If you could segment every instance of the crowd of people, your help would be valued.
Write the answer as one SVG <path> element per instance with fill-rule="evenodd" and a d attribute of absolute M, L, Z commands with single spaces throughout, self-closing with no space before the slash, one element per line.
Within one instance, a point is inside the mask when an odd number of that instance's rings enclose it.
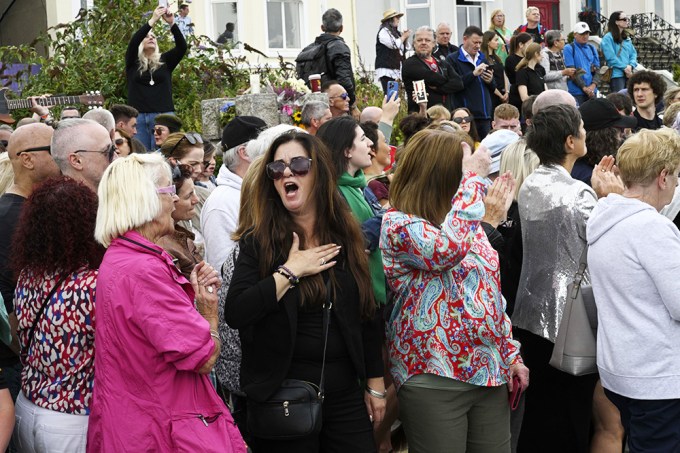
<path fill-rule="evenodd" d="M 659 74 L 639 68 L 624 12 L 613 12 L 602 45 L 603 65 L 584 22 L 574 25 L 574 43 L 566 44 L 563 32 L 543 28 L 537 8 L 526 9 L 527 23 L 510 32 L 501 9 L 492 12 L 488 31 L 468 26 L 454 45 L 449 24 L 399 31 L 401 12 L 386 10 L 376 37 L 376 83 L 386 91 L 382 106 L 359 106 L 340 12 L 332 8 L 322 15 L 322 34 L 316 41 L 328 46 L 328 73 L 321 86 L 329 101 L 309 100 L 302 108 L 302 127 L 268 124 L 256 116 L 237 116 L 226 124 L 217 147 L 195 131 L 186 131 L 172 104 L 172 72 L 187 51 L 188 9 L 177 18 L 161 5 L 132 36 L 125 57 L 129 102 L 81 115 L 77 108 L 63 108 L 58 119 L 34 97 L 30 117 L 0 129 L 0 448 L 16 452 L 83 451 L 328 452 L 390 452 L 396 425 L 412 452 L 622 452 L 679 450 L 680 374 L 674 361 L 680 312 L 674 275 L 680 250 L 680 88 L 667 89 Z M 588 253 L 584 282 L 591 284 L 598 309 L 597 372 L 577 376 L 550 363 L 583 249 Z M 176 44 L 161 54 L 152 29 L 163 18 Z M 608 66 L 610 95 L 600 95 L 601 66 Z M 403 99 L 410 114 L 394 125 Z M 396 81 L 407 95 L 387 94 Z M 404 142 L 390 146 L 396 127 Z"/>

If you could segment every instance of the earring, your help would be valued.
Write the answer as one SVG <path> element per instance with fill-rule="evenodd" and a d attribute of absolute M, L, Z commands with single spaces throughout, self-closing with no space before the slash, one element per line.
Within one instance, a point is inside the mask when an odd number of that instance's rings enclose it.
<path fill-rule="evenodd" d="M 350 154 L 349 153 L 347 157 L 350 159 L 352 158 L 352 155 Z"/>

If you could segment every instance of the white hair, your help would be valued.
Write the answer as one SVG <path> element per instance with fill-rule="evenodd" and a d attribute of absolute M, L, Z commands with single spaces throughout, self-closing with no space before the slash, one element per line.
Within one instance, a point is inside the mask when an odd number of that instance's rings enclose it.
<path fill-rule="evenodd" d="M 80 118 L 73 118 L 59 121 L 52 136 L 51 143 L 51 153 L 53 158 L 63 173 L 67 171 L 69 167 L 68 159 L 68 155 L 78 148 L 83 133 L 78 133 L 77 129 L 90 125 L 95 125 L 102 127 L 100 124 L 90 119 Z M 107 130 L 107 134 L 110 132 Z"/>
<path fill-rule="evenodd" d="M 161 211 L 161 202 L 156 190 L 158 184 L 164 176 L 168 181 L 172 181 L 171 167 L 159 153 L 147 154 L 134 154 L 114 160 L 108 167 L 104 173 L 98 188 L 98 194 L 99 202 L 95 230 L 95 239 L 106 247 L 116 238 L 131 230 L 139 228 L 155 219 Z"/>
<path fill-rule="evenodd" d="M 239 145 L 227 150 L 223 154 L 223 163 L 230 171 L 234 172 L 240 161 L 237 150 L 242 146 L 245 146 L 247 155 L 250 159 L 251 163 L 266 152 L 276 138 L 285 133 L 290 131 L 303 132 L 307 132 L 298 127 L 286 124 L 280 124 L 264 130 L 254 139 L 244 144 Z"/>
<path fill-rule="evenodd" d="M 112 113 L 108 110 L 104 109 L 93 109 L 85 113 L 82 117 L 82 119 L 88 119 L 96 122 L 104 127 L 109 133 L 115 130 L 115 120 Z"/>

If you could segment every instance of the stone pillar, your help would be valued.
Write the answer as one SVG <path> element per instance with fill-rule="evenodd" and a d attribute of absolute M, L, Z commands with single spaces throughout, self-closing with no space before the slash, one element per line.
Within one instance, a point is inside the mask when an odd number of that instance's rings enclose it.
<path fill-rule="evenodd" d="M 236 112 L 238 116 L 254 116 L 262 119 L 270 127 L 280 124 L 279 114 L 276 95 L 268 93 L 260 93 L 258 94 L 248 94 L 240 96 L 236 98 Z"/>
<path fill-rule="evenodd" d="M 202 136 L 210 140 L 220 140 L 222 129 L 220 122 L 221 115 L 220 108 L 227 102 L 234 102 L 235 98 L 218 98 L 214 99 L 201 100 L 202 126 Z"/>

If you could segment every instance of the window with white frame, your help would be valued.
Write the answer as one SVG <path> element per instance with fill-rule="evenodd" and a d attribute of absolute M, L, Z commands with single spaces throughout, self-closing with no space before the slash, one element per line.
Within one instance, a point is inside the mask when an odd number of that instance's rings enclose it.
<path fill-rule="evenodd" d="M 267 14 L 267 36 L 269 49 L 301 49 L 301 20 L 302 0 L 267 0 L 266 4 Z"/>
<path fill-rule="evenodd" d="M 210 37 L 221 44 L 235 44 L 239 42 L 238 0 L 211 0 L 212 29 L 214 36 Z"/>
<path fill-rule="evenodd" d="M 432 27 L 431 20 L 431 0 L 405 0 L 406 24 L 410 30 L 415 30 L 421 26 L 428 26 Z"/>
<path fill-rule="evenodd" d="M 477 26 L 483 29 L 485 28 L 482 23 L 482 9 L 481 5 L 465 0 L 456 0 L 456 11 L 457 29 L 462 37 L 463 32 L 467 27 L 472 25 Z"/>

